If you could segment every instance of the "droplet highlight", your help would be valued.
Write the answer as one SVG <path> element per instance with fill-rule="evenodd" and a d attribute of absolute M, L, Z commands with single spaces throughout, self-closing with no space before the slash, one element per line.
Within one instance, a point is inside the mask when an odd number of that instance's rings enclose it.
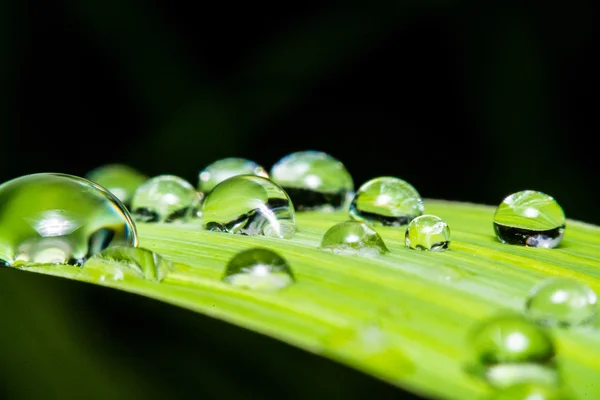
<path fill-rule="evenodd" d="M 325 153 L 316 151 L 301 151 L 287 155 L 274 164 L 270 172 L 271 179 L 282 187 L 289 194 L 297 211 L 332 211 L 345 208 L 354 190 L 353 180 L 346 168 L 340 161 Z"/>
<path fill-rule="evenodd" d="M 124 280 L 127 275 L 131 275 L 151 281 L 158 282 L 162 281 L 174 268 L 172 263 L 153 251 L 143 248 L 137 248 L 118 246 L 112 246 L 96 254 L 87 261 L 83 267 L 85 272 L 100 264 L 104 267 L 101 271 L 109 270 L 109 273 L 102 273 L 98 280 Z"/>
<path fill-rule="evenodd" d="M 554 385 L 543 384 L 539 383 L 519 383 L 497 391 L 488 400 L 574 400 L 573 397 L 569 396 L 566 391 Z"/>
<path fill-rule="evenodd" d="M 198 184 L 198 191 L 205 194 L 211 191 L 216 185 L 229 178 L 240 175 L 253 175 L 268 178 L 270 177 L 264 168 L 255 162 L 244 158 L 229 157 L 215 161 L 200 172 Z"/>
<path fill-rule="evenodd" d="M 352 219 L 372 225 L 395 226 L 407 225 L 411 221 L 418 216 L 422 215 L 424 211 L 423 200 L 415 188 L 407 182 L 401 179 L 393 177 L 380 177 L 371 180 L 363 184 L 356 193 L 350 205 L 349 214 Z"/>
<path fill-rule="evenodd" d="M 450 230 L 446 222 L 437 216 L 431 215 L 422 215 L 410 221 L 405 233 L 405 246 L 412 249 L 439 252 L 444 251 L 448 249 L 450 242 Z"/>
<path fill-rule="evenodd" d="M 494 228 L 497 238 L 502 242 L 507 244 L 520 245 L 532 247 L 553 248 L 559 244 L 564 234 L 566 224 L 565 214 L 560 206 L 553 197 L 538 191 L 526 190 L 511 194 L 504 199 L 497 209 L 494 216 Z"/>
<path fill-rule="evenodd" d="M 137 188 L 149 178 L 146 175 L 126 165 L 120 164 L 108 164 L 95 169 L 86 174 L 85 178 L 103 187 L 112 193 L 129 209 L 130 209 L 133 196 Z"/>
<path fill-rule="evenodd" d="M 377 232 L 367 225 L 363 223 L 355 221 L 347 221 L 335 225 L 326 231 L 323 237 L 320 245 L 320 249 L 338 254 L 353 255 L 372 257 L 384 254 L 389 251 L 383 240 Z"/>
<path fill-rule="evenodd" d="M 235 255 L 228 263 L 223 277 L 224 281 L 236 287 L 247 289 L 265 291 L 273 291 L 282 289 L 290 285 L 294 282 L 294 277 L 291 269 L 286 260 L 276 253 L 270 250 L 261 248 L 253 248 L 241 252 Z"/>
<path fill-rule="evenodd" d="M 207 230 L 245 235 L 260 235 L 288 239 L 293 236 L 295 229 L 295 212 L 294 207 L 287 193 L 278 185 L 266 178 L 246 175 L 232 177 L 218 184 L 205 198 L 202 209 L 203 219 Z"/>
<path fill-rule="evenodd" d="M 0 265 L 11 266 L 25 266 L 33 264 L 66 264 L 80 266 L 89 258 L 108 247 L 116 245 L 137 246 L 138 241 L 135 226 L 125 206 L 111 193 L 91 181 L 71 175 L 51 173 L 40 173 L 19 177 L 0 185 Z"/>

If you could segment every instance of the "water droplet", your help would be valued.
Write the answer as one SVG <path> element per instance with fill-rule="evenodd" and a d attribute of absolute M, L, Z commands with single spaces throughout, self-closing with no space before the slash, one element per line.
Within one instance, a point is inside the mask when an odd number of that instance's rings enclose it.
<path fill-rule="evenodd" d="M 405 181 L 394 177 L 379 177 L 371 180 L 363 184 L 356 193 L 351 203 L 349 213 L 351 218 L 358 221 L 365 222 L 371 225 L 399 226 L 408 224 L 414 218 L 421 215 L 424 211 L 423 201 L 415 188 Z"/>
<path fill-rule="evenodd" d="M 112 193 L 128 208 L 130 208 L 133 195 L 138 186 L 145 182 L 149 177 L 126 165 L 118 164 L 109 164 L 97 168 L 89 172 L 86 176 L 87 179 L 103 187 Z"/>
<path fill-rule="evenodd" d="M 175 268 L 171 262 L 163 258 L 158 254 L 144 248 L 138 248 L 119 246 L 112 246 L 96 254 L 87 261 L 84 265 L 84 270 L 92 269 L 100 261 L 104 267 L 106 264 L 111 271 L 111 275 L 103 274 L 100 276 L 100 280 L 105 280 L 108 275 L 113 280 L 123 280 L 124 276 L 131 273 L 150 281 L 162 281 L 167 274 Z"/>
<path fill-rule="evenodd" d="M 329 211 L 345 208 L 354 189 L 354 184 L 351 176 L 341 162 L 326 153 L 314 151 L 302 151 L 287 155 L 274 164 L 271 170 L 271 179 L 283 187 L 289 195 L 298 211 L 308 211 L 312 210 Z"/>
<path fill-rule="evenodd" d="M 223 280 L 234 286 L 247 289 L 270 291 L 285 288 L 294 282 L 294 278 L 291 270 L 285 259 L 271 250 L 259 248 L 253 248 L 239 253 L 230 260 L 223 276 Z"/>
<path fill-rule="evenodd" d="M 527 298 L 525 307 L 528 315 L 532 320 L 545 325 L 563 326 L 563 327 L 580 325 L 591 322 L 595 317 L 597 309 L 596 304 L 597 300 L 596 293 L 588 286 L 584 283 L 579 281 L 563 278 L 550 278 L 544 280 L 534 287 Z"/>
<path fill-rule="evenodd" d="M 0 185 L 0 264 L 16 266 L 25 266 L 31 264 L 63 263 L 80 266 L 91 256 L 112 245 L 137 246 L 136 230 L 129 214 L 122 203 L 112 194 L 94 183 L 82 178 L 65 174 L 41 173 L 17 178 Z"/>
<path fill-rule="evenodd" d="M 499 390 L 490 397 L 490 400 L 569 400 L 573 397 L 568 396 L 565 391 L 553 385 L 537 383 L 528 383 L 524 382 L 524 383 L 515 384 L 503 389 Z"/>
<path fill-rule="evenodd" d="M 524 190 L 507 196 L 496 210 L 494 217 L 494 227 L 497 238 L 504 243 L 534 247 L 551 248 L 556 247 L 560 242 L 563 236 L 565 228 L 565 216 L 563 210 L 553 197 L 538 191 Z"/>
<path fill-rule="evenodd" d="M 339 254 L 356 255 L 371 257 L 383 254 L 389 251 L 378 233 L 364 223 L 353 221 L 347 221 L 335 225 L 325 232 L 319 247 L 324 250 Z"/>
<path fill-rule="evenodd" d="M 412 220 L 407 227 L 405 235 L 405 241 L 406 247 L 413 249 L 432 251 L 437 252 L 446 250 L 450 242 L 450 230 L 445 221 L 438 217 L 433 215 L 422 215 Z"/>
<path fill-rule="evenodd" d="M 510 385 L 527 381 L 554 384 L 558 381 L 558 375 L 554 363 L 555 349 L 551 338 L 542 328 L 520 316 L 502 316 L 488 320 L 474 330 L 470 339 L 470 343 L 473 347 L 475 362 L 473 372 L 487 380 L 489 384 L 498 387 L 506 387 Z"/>
<path fill-rule="evenodd" d="M 202 212 L 206 230 L 246 235 L 261 235 L 282 238 L 291 238 L 295 230 L 295 216 L 294 207 L 287 193 L 278 185 L 266 178 L 248 175 L 233 176 L 219 184 L 204 199 Z"/>
<path fill-rule="evenodd" d="M 216 185 L 231 177 L 241 175 L 254 175 L 269 178 L 268 174 L 264 168 L 253 161 L 241 158 L 230 157 L 218 160 L 214 162 L 201 171 L 199 175 L 198 191 L 206 194 L 212 190 Z"/>
<path fill-rule="evenodd" d="M 193 186 L 185 180 L 179 177 L 171 175 L 160 175 L 148 180 L 138 187 L 134 195 L 132 202 L 132 210 L 133 216 L 136 222 L 145 222 L 149 223 L 158 222 L 172 223 L 173 222 L 187 222 L 196 211 L 199 206 L 200 201 L 200 197 Z"/>

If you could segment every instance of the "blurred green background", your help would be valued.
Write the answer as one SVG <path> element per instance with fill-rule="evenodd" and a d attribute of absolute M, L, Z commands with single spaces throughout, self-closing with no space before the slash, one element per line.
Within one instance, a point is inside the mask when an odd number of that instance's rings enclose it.
<path fill-rule="evenodd" d="M 377 175 L 395 175 L 412 183 L 424 197 L 497 204 L 511 192 L 532 188 L 555 196 L 569 217 L 599 224 L 596 147 L 590 141 L 598 127 L 595 104 L 598 65 L 592 38 L 598 36 L 591 0 L 536 6 L 452 1 L 403 1 L 311 6 L 303 4 L 262 8 L 256 4 L 122 0 L 69 0 L 43 3 L 0 0 L 0 182 L 34 172 L 64 172 L 82 176 L 100 164 L 124 162 L 149 175 L 174 173 L 196 184 L 198 171 L 217 158 L 240 155 L 268 167 L 289 152 L 311 149 L 325 151 L 344 162 L 358 185 Z M 377 393 L 381 398 L 403 396 L 397 390 L 338 365 L 243 330 L 160 303 L 92 286 L 0 269 L 0 319 L 0 398 L 18 398 L 265 398 L 276 393 L 278 397 L 362 398 Z"/>

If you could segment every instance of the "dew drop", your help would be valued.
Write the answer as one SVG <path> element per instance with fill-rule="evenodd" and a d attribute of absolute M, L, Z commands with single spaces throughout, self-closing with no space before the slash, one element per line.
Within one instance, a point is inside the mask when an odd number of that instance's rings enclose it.
<path fill-rule="evenodd" d="M 490 397 L 489 400 L 571 400 L 572 398 L 562 389 L 553 385 L 537 383 L 519 383 L 500 390 L 499 390 Z"/>
<path fill-rule="evenodd" d="M 553 197 L 538 191 L 524 190 L 507 196 L 496 210 L 494 217 L 494 227 L 497 238 L 503 243 L 533 247 L 550 248 L 556 247 L 560 242 L 563 236 L 565 228 L 565 216 L 563 210 Z"/>
<path fill-rule="evenodd" d="M 95 169 L 86 174 L 85 178 L 103 187 L 112 193 L 130 210 L 131 205 L 131 201 L 136 189 L 149 178 L 140 172 L 126 165 L 120 164 L 108 164 Z"/>
<path fill-rule="evenodd" d="M 424 210 L 423 201 L 414 187 L 405 181 L 394 177 L 377 177 L 363 184 L 355 194 L 350 206 L 349 214 L 352 219 L 372 225 L 395 226 L 400 226 L 408 224 L 411 220 L 423 214 Z"/>
<path fill-rule="evenodd" d="M 270 250 L 261 248 L 253 248 L 241 252 L 234 256 L 229 262 L 223 276 L 224 281 L 236 287 L 247 289 L 267 291 L 279 290 L 288 286 L 294 282 L 294 278 L 291 269 L 285 259 L 276 253 Z"/>
<path fill-rule="evenodd" d="M 592 322 L 596 314 L 597 310 L 596 304 L 597 300 L 596 293 L 588 286 L 585 283 L 575 280 L 563 278 L 548 278 L 533 287 L 526 301 L 525 310 L 530 319 L 543 325 L 547 325 L 567 327 L 580 325 Z"/>
<path fill-rule="evenodd" d="M 406 230 L 405 237 L 405 243 L 406 247 L 413 249 L 431 251 L 437 252 L 444 251 L 448 248 L 450 241 L 450 230 L 445 221 L 438 217 L 433 215 L 421 215 L 410 222 Z"/>
<path fill-rule="evenodd" d="M 136 246 L 138 242 L 134 223 L 124 205 L 111 193 L 92 182 L 82 178 L 65 174 L 39 173 L 16 178 L 0 185 L 0 265 L 25 266 L 33 264 L 67 264 L 80 266 L 90 257 L 108 247 L 113 245 Z"/>
<path fill-rule="evenodd" d="M 209 192 L 218 184 L 231 177 L 241 175 L 253 175 L 268 178 L 270 177 L 263 167 L 253 161 L 242 158 L 231 157 L 218 160 L 209 165 L 199 173 L 198 191 L 205 194 Z"/>
<path fill-rule="evenodd" d="M 261 235 L 288 239 L 293 236 L 295 229 L 295 216 L 294 207 L 287 193 L 278 185 L 266 178 L 248 175 L 242 175 L 229 178 L 217 185 L 206 197 L 203 203 L 202 212 L 206 230 L 245 235 Z"/>
<path fill-rule="evenodd" d="M 144 248 L 138 248 L 119 246 L 112 246 L 96 254 L 83 265 L 84 271 L 94 268 L 95 265 L 107 265 L 111 270 L 111 274 L 101 274 L 101 280 L 105 280 L 107 275 L 113 280 L 123 280 L 125 275 L 129 274 L 133 274 L 147 280 L 157 282 L 162 281 L 167 274 L 174 269 L 173 264 L 156 253 Z"/>
<path fill-rule="evenodd" d="M 144 222 L 149 223 L 162 222 L 166 223 L 181 222 L 187 222 L 198 209 L 200 201 L 200 197 L 193 186 L 185 180 L 179 177 L 171 175 L 159 175 L 148 180 L 138 187 L 132 199 L 132 211 L 133 217 L 136 222 Z"/>
<path fill-rule="evenodd" d="M 272 180 L 282 186 L 289 195 L 297 211 L 332 211 L 345 208 L 354 190 L 354 185 L 352 177 L 342 163 L 326 153 L 315 151 L 302 151 L 287 155 L 274 164 L 270 173 Z"/>
<path fill-rule="evenodd" d="M 371 257 L 383 254 L 389 251 L 378 233 L 370 227 L 363 223 L 355 221 L 347 221 L 332 226 L 324 235 L 321 242 L 320 247 L 323 250 L 339 254 L 356 255 Z"/>

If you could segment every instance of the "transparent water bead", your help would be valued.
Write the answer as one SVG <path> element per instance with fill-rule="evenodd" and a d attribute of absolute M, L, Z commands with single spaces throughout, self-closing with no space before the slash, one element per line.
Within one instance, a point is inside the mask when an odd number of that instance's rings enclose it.
<path fill-rule="evenodd" d="M 148 223 L 161 222 L 167 223 L 188 221 L 196 211 L 199 206 L 200 201 L 200 197 L 193 186 L 185 180 L 179 177 L 172 175 L 159 175 L 148 180 L 138 187 L 134 195 L 132 202 L 132 213 L 136 222 L 144 222 Z"/>
<path fill-rule="evenodd" d="M 507 196 L 496 210 L 494 217 L 494 227 L 497 238 L 504 243 L 534 247 L 553 248 L 559 244 L 563 236 L 565 228 L 565 215 L 562 209 L 553 197 L 538 191 L 524 190 Z"/>
<path fill-rule="evenodd" d="M 131 201 L 137 187 L 146 181 L 148 177 L 140 172 L 126 165 L 120 164 L 109 164 L 97 168 L 89 172 L 85 177 L 89 180 L 103 187 L 115 195 L 127 208 L 131 208 Z"/>
<path fill-rule="evenodd" d="M 150 281 L 160 282 L 174 268 L 173 264 L 156 253 L 144 248 L 138 248 L 119 246 L 112 246 L 96 254 L 87 261 L 84 265 L 84 270 L 93 269 L 100 265 L 104 267 L 101 271 L 99 279 L 102 280 L 110 279 L 115 280 L 124 280 L 126 275 L 132 275 L 143 278 Z M 107 266 L 110 273 L 104 273 Z"/>
<path fill-rule="evenodd" d="M 0 265 L 25 266 L 32 264 L 61 263 L 80 266 L 90 257 L 108 247 L 114 245 L 137 246 L 136 229 L 126 208 L 115 196 L 101 187 L 83 178 L 64 174 L 40 173 L 19 177 L 0 185 Z"/>
<path fill-rule="evenodd" d="M 271 179 L 283 187 L 289 195 L 298 211 L 307 211 L 311 210 L 328 211 L 345 208 L 349 199 L 353 193 L 354 187 L 353 179 L 343 164 L 339 161 L 326 153 L 315 151 L 301 151 L 287 155 L 274 164 L 270 172 Z"/>
<path fill-rule="evenodd" d="M 218 160 L 209 165 L 199 173 L 198 191 L 206 194 L 212 190 L 216 185 L 231 177 L 241 175 L 253 175 L 268 178 L 270 177 L 263 167 L 253 161 L 242 158 L 231 157 Z"/>
<path fill-rule="evenodd" d="M 352 219 L 373 225 L 396 226 L 400 226 L 405 225 L 418 216 L 422 215 L 424 211 L 423 200 L 415 188 L 405 181 L 394 177 L 377 177 L 363 184 L 355 194 L 350 206 L 349 214 Z"/>
<path fill-rule="evenodd" d="M 597 309 L 597 297 L 595 292 L 587 285 L 580 281 L 563 278 L 548 278 L 533 287 L 526 301 L 525 310 L 530 319 L 541 324 L 566 327 L 580 325 L 592 322 L 596 315 Z"/>
<path fill-rule="evenodd" d="M 432 251 L 437 252 L 444 251 L 448 248 L 450 241 L 450 230 L 445 221 L 438 217 L 433 215 L 421 215 L 410 222 L 406 230 L 405 237 L 405 246 L 412 249 Z"/>
<path fill-rule="evenodd" d="M 575 400 L 565 390 L 553 385 L 537 383 L 520 383 L 508 387 L 498 391 L 491 396 L 489 400 Z"/>
<path fill-rule="evenodd" d="M 253 248 L 239 253 L 230 260 L 223 276 L 224 281 L 234 286 L 247 289 L 270 291 L 282 289 L 290 285 L 294 282 L 294 277 L 291 269 L 285 259 L 276 253 L 270 250 L 261 248 Z"/>
<path fill-rule="evenodd" d="M 335 253 L 342 254 L 368 256 L 375 256 L 383 254 L 389 251 L 378 233 L 364 223 L 353 221 L 338 223 L 327 230 L 322 239 L 320 246 L 321 249 Z"/>
<path fill-rule="evenodd" d="M 282 238 L 291 238 L 295 230 L 295 214 L 294 207 L 287 193 L 278 185 L 266 178 L 248 175 L 241 175 L 232 177 L 218 184 L 206 197 L 203 203 L 202 211 L 206 229 L 214 231 L 245 235 L 261 235 Z"/>

